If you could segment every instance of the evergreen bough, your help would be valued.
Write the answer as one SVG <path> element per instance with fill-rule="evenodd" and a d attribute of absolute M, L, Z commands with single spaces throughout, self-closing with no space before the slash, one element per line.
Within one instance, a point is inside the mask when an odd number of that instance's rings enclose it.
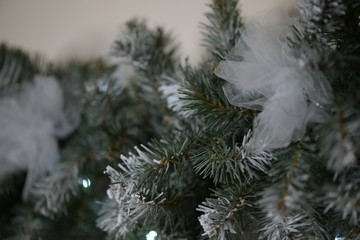
<path fill-rule="evenodd" d="M 143 239 L 149 230 L 156 230 L 158 239 L 332 239 L 339 236 L 348 239 L 360 239 L 360 176 L 359 172 L 360 126 L 360 3 L 356 0 L 323 0 L 299 1 L 300 19 L 292 28 L 293 37 L 287 40 L 293 53 L 306 68 L 322 72 L 330 83 L 334 93 L 333 101 L 325 108 L 331 117 L 327 121 L 309 126 L 304 137 L 286 147 L 270 151 L 252 152 L 245 147 L 252 134 L 253 122 L 259 111 L 230 105 L 222 89 L 224 82 L 213 73 L 220 61 L 224 60 L 239 39 L 243 23 L 237 8 L 238 0 L 212 0 L 209 6 L 212 11 L 206 14 L 208 22 L 202 25 L 204 44 L 209 53 L 197 67 L 180 63 L 176 46 L 172 37 L 161 28 L 150 29 L 144 21 L 136 19 L 128 22 L 112 49 L 113 57 L 119 58 L 121 67 L 131 67 L 132 75 L 120 75 L 117 66 L 104 59 L 91 60 L 87 62 L 71 62 L 65 65 L 46 64 L 38 58 L 4 44 L 0 45 L 0 97 L 8 96 L 16 93 L 24 81 L 31 81 L 36 74 L 56 76 L 64 88 L 67 105 L 81 109 L 81 124 L 73 134 L 60 142 L 61 159 L 55 171 L 40 180 L 33 189 L 31 199 L 24 203 L 20 198 L 24 173 L 8 176 L 0 182 L 1 211 L 0 238 L 13 239 Z M 92 183 L 90 187 L 84 188 L 83 181 Z M 13 225 L 6 224 L 11 217 Z"/>

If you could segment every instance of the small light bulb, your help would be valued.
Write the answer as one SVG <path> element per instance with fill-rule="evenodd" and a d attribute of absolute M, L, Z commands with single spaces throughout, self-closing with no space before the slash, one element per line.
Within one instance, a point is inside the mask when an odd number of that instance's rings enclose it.
<path fill-rule="evenodd" d="M 155 240 L 157 235 L 158 234 L 154 231 L 150 231 L 146 236 L 146 240 Z"/>
<path fill-rule="evenodd" d="M 86 178 L 87 179 L 82 179 L 82 184 L 84 188 L 86 188 L 90 187 L 91 183 L 90 179 Z"/>

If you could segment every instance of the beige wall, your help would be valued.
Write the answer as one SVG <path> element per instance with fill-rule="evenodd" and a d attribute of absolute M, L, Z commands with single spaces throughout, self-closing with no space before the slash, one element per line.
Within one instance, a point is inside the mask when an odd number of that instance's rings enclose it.
<path fill-rule="evenodd" d="M 208 10 L 206 5 L 210 0 L 0 0 L 0 41 L 5 41 L 11 44 L 41 53 L 51 60 L 62 60 L 70 57 L 85 58 L 107 54 L 111 44 L 118 35 L 121 24 L 133 17 L 138 16 L 147 18 L 152 26 L 159 24 L 172 31 L 181 47 L 184 56 L 189 56 L 191 62 L 195 63 L 199 60 L 202 53 L 201 45 L 201 36 L 199 32 L 199 22 L 205 20 L 203 13 Z M 255 15 L 267 9 L 278 5 L 287 0 L 240 0 L 242 15 L 246 17 Z"/>

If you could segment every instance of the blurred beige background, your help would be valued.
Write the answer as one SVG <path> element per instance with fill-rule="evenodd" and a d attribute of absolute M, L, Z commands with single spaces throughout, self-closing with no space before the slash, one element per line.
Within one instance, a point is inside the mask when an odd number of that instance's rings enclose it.
<path fill-rule="evenodd" d="M 181 48 L 182 56 L 189 56 L 190 62 L 195 63 L 200 60 L 202 54 L 201 41 L 201 36 L 198 23 L 205 20 L 204 14 L 208 9 L 207 5 L 211 0 L 0 0 L 0 42 L 4 41 L 14 46 L 22 47 L 33 52 L 38 52 L 50 60 L 61 61 L 71 58 L 85 59 L 91 57 L 102 56 L 108 54 L 112 43 L 119 34 L 119 29 L 124 22 L 134 17 L 143 17 L 148 19 L 150 26 L 161 25 L 172 32 Z M 270 8 L 281 6 L 288 8 L 292 5 L 288 0 L 240 0 L 240 9 L 244 18 L 260 14 Z"/>

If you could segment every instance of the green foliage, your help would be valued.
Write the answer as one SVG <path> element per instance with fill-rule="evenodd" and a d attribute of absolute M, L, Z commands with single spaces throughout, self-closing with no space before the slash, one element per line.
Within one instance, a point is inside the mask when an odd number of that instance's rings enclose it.
<path fill-rule="evenodd" d="M 127 151 L 135 144 L 146 142 L 150 138 L 152 131 L 144 131 L 147 122 L 141 106 L 134 107 L 130 105 L 134 100 L 131 90 L 126 84 L 119 81 L 115 76 L 116 65 L 111 65 L 102 59 L 85 62 L 71 62 L 63 66 L 51 64 L 47 70 L 47 74 L 54 75 L 58 78 L 64 90 L 66 111 L 70 117 L 81 112 L 81 123 L 74 133 L 60 142 L 61 162 L 55 167 L 55 172 L 41 179 L 32 190 L 32 197 L 28 204 L 21 208 L 18 207 L 19 201 L 12 202 L 7 213 L 6 222 L 10 216 L 18 215 L 12 229 L 8 229 L 4 237 L 11 236 L 21 239 L 28 238 L 32 239 L 43 238 L 49 238 L 53 232 L 62 231 L 55 239 L 95 239 L 104 238 L 104 233 L 95 226 L 95 220 L 100 207 L 97 202 L 103 200 L 108 180 L 103 174 L 106 165 L 111 164 L 111 160 L 121 152 Z M 82 185 L 83 180 L 90 181 L 91 186 L 85 189 Z M 22 187 L 21 182 L 13 192 L 18 195 Z M 24 228 L 20 225 L 27 223 L 28 227 Z M 22 218 L 22 215 L 29 215 L 29 218 Z M 128 110 L 130 114 L 121 114 Z M 5 183 L 1 189 L 5 191 Z M 4 183 L 9 182 L 6 178 Z"/>
<path fill-rule="evenodd" d="M 185 79 L 184 88 L 179 91 L 183 94 L 182 99 L 187 101 L 186 108 L 193 111 L 203 119 L 205 126 L 215 130 L 219 129 L 223 130 L 229 128 L 225 126 L 232 126 L 235 124 L 239 127 L 246 128 L 247 124 L 251 124 L 253 115 L 253 111 L 245 109 L 240 109 L 236 106 L 232 106 L 227 100 L 225 95 L 222 89 L 223 81 L 218 78 L 214 75 L 207 74 L 202 71 L 202 69 L 196 70 L 188 67 L 183 70 Z"/>
<path fill-rule="evenodd" d="M 158 229 L 159 237 L 166 239 L 170 236 L 176 236 L 189 239 L 198 239 L 201 234 L 201 228 L 197 220 L 198 213 L 196 208 L 200 202 L 209 196 L 209 187 L 214 185 L 212 179 L 203 179 L 195 172 L 194 165 L 199 157 L 197 155 L 199 148 L 203 148 L 208 145 L 206 139 L 218 137 L 212 132 L 217 131 L 227 123 L 241 122 L 241 114 L 238 109 L 230 106 L 221 89 L 222 81 L 213 77 L 208 69 L 204 75 L 202 69 L 194 70 L 188 66 L 181 68 L 182 77 L 179 79 L 173 69 L 164 67 L 162 59 L 169 59 L 165 46 L 154 49 L 154 43 L 164 41 L 154 41 L 154 36 L 161 36 L 158 31 L 152 32 L 148 30 L 143 23 L 130 22 L 126 36 L 131 35 L 116 43 L 121 57 L 125 55 L 131 58 L 134 69 L 138 69 L 138 74 L 135 79 L 149 90 L 140 95 L 145 96 L 149 107 L 157 106 L 156 112 L 162 111 L 162 116 L 170 116 L 173 122 L 177 122 L 176 129 L 163 130 L 159 131 L 163 136 L 161 141 L 153 140 L 147 144 L 135 149 L 136 153 L 130 153 L 128 157 L 122 156 L 119 165 L 120 170 L 108 169 L 112 183 L 110 196 L 116 204 L 106 204 L 98 224 L 117 238 L 124 237 L 137 226 L 149 229 Z M 161 84 L 175 87 L 179 86 L 178 93 L 180 97 L 179 101 L 183 102 L 180 107 L 173 108 L 166 106 L 162 96 L 158 97 Z M 231 28 L 236 23 L 225 21 L 234 21 L 233 17 L 222 19 L 221 27 L 228 26 L 229 29 L 222 29 L 224 37 L 234 36 L 236 30 Z M 234 2 L 220 2 L 214 2 L 214 7 L 218 9 L 218 15 L 224 16 L 225 11 L 228 11 Z M 188 111 L 186 115 L 190 120 L 184 119 L 184 115 L 176 113 L 172 109 L 180 111 Z M 153 63 L 148 59 L 153 59 L 157 56 L 163 56 Z M 229 128 L 229 137 L 233 135 L 234 127 Z M 123 216 L 120 220 L 116 220 L 116 216 Z M 160 73 L 169 77 L 160 77 Z M 145 42 L 152 44 L 149 48 Z M 162 123 L 161 118 L 156 124 Z M 156 56 L 152 51 L 158 51 Z M 214 21 L 216 16 L 212 16 Z M 111 224 L 109 219 L 113 219 Z M 219 11 L 223 11 L 221 15 Z"/>
<path fill-rule="evenodd" d="M 256 231 L 253 231 L 254 223 L 256 227 L 256 216 L 252 214 L 254 206 L 255 208 L 256 197 L 253 195 L 254 191 L 254 187 L 247 183 L 235 186 L 227 186 L 227 188 L 215 190 L 213 196 L 217 198 L 208 198 L 199 206 L 198 210 L 204 213 L 198 218 L 203 227 L 206 235 L 212 239 L 240 239 L 254 239 L 258 237 Z"/>
<path fill-rule="evenodd" d="M 173 75 L 179 60 L 177 56 L 177 48 L 171 35 L 167 33 L 160 27 L 151 30 L 144 21 L 134 19 L 128 22 L 122 32 L 122 38 L 116 41 L 113 48 L 113 55 L 120 58 L 123 62 L 132 66 L 135 73 L 132 77 L 131 86 L 134 97 L 135 103 L 142 106 L 146 116 L 144 116 L 148 123 L 148 129 L 153 129 L 154 136 L 159 137 L 167 132 L 168 127 L 172 128 L 171 119 L 171 114 L 161 94 L 160 87 L 167 82 L 165 76 Z"/>
<path fill-rule="evenodd" d="M 262 191 L 259 203 L 261 207 L 266 214 L 262 237 L 268 239 L 307 239 L 315 237 L 319 237 L 325 233 L 328 234 L 322 225 L 318 222 L 318 218 L 322 218 L 321 210 L 317 209 L 318 205 L 317 199 L 321 198 L 321 192 L 317 191 L 318 185 L 329 180 L 331 175 L 326 173 L 324 167 L 318 162 L 313 159 L 317 157 L 316 147 L 313 142 L 308 138 L 306 142 L 299 142 L 281 151 L 278 151 L 275 155 L 277 159 L 273 164 L 269 172 L 269 175 Z M 321 178 L 317 173 L 322 172 Z"/>
<path fill-rule="evenodd" d="M 203 39 L 204 45 L 211 54 L 215 57 L 222 59 L 224 59 L 224 54 L 232 48 L 235 44 L 240 35 L 239 29 L 242 25 L 240 15 L 238 11 L 238 0 L 213 0 L 209 6 L 211 8 L 211 12 L 206 13 L 205 16 L 207 17 L 208 23 L 202 23 L 203 35 Z"/>
<path fill-rule="evenodd" d="M 33 55 L 33 56 L 25 52 L 18 48 L 11 47 L 4 43 L 0 43 L 0 97 L 4 92 L 5 90 L 8 91 L 16 86 L 20 83 L 24 81 L 30 81 L 34 75 L 39 73 L 41 70 L 41 60 L 39 56 Z"/>
<path fill-rule="evenodd" d="M 125 236 L 139 224 L 149 229 L 160 229 L 166 234 L 177 232 L 184 232 L 185 236 L 192 238 L 197 235 L 200 230 L 196 223 L 196 219 L 197 213 L 194 211 L 201 197 L 206 194 L 207 190 L 204 184 L 194 172 L 189 161 L 189 154 L 192 144 L 188 139 L 180 136 L 174 136 L 168 139 L 162 139 L 161 141 L 153 140 L 145 146 L 141 146 L 142 149 L 136 148 L 136 154 L 130 153 L 128 157 L 121 156 L 122 163 L 118 164 L 120 171 L 109 167 L 107 171 L 110 176 L 112 183 L 108 193 L 111 199 L 116 202 L 116 207 L 110 208 L 114 205 L 105 205 L 103 209 L 101 218 L 99 220 L 99 225 L 115 236 L 117 239 Z M 108 225 L 109 218 L 114 218 L 112 225 Z M 116 220 L 117 216 L 121 216 L 121 219 Z M 192 228 L 191 232 L 185 232 Z M 112 226 L 115 222 L 116 226 Z"/>
<path fill-rule="evenodd" d="M 210 198 L 206 192 L 196 194 L 204 203 L 197 208 L 203 213 L 199 219 L 206 236 L 212 239 L 237 239 L 240 235 L 244 238 L 291 239 L 301 239 L 318 238 L 329 239 L 334 236 L 336 223 L 341 223 L 342 232 L 350 232 L 332 210 L 339 211 L 339 202 L 346 203 L 350 198 L 345 198 L 324 205 L 324 190 L 319 188 L 319 183 L 331 182 L 333 175 L 326 165 L 326 161 L 319 144 L 319 132 L 321 127 L 309 131 L 304 141 L 292 145 L 280 151 L 275 151 L 275 158 L 268 152 L 256 153 L 248 152 L 246 145 L 249 129 L 257 112 L 232 106 L 228 102 L 222 90 L 223 81 L 212 74 L 216 61 L 224 58 L 224 54 L 230 50 L 239 36 L 241 23 L 235 9 L 236 1 L 213 1 L 211 7 L 213 12 L 207 15 L 210 21 L 210 25 L 204 24 L 206 45 L 212 54 L 217 58 L 206 61 L 198 68 L 187 66 L 181 68 L 182 78 L 177 84 L 181 104 L 177 107 L 177 111 L 185 111 L 190 122 L 179 121 L 177 129 L 181 132 L 163 141 L 153 141 L 140 149 L 135 148 L 137 153 L 122 158 L 121 171 L 113 170 L 121 176 L 121 183 L 136 182 L 122 190 L 113 190 L 113 197 L 117 192 L 117 197 L 146 196 L 143 201 L 148 200 L 159 207 L 166 201 L 177 199 L 185 194 L 183 181 L 179 181 L 179 176 L 189 176 L 189 171 L 197 182 L 192 190 L 201 185 L 211 187 L 216 186 L 215 198 Z M 339 11 L 322 16 L 314 14 L 308 20 L 314 25 L 303 25 L 294 29 L 295 35 L 292 43 L 294 54 L 300 57 L 310 55 L 311 61 L 305 63 L 307 68 L 323 71 L 326 75 L 332 78 L 332 84 L 338 84 L 337 76 L 332 74 L 331 64 L 337 64 L 334 57 L 344 54 L 332 46 L 331 33 L 339 30 L 337 23 L 346 13 L 318 2 L 319 6 L 324 8 L 323 12 Z M 134 219 L 141 219 L 143 223 L 156 216 L 163 218 L 159 210 L 149 211 L 131 211 Z M 185 158 L 179 158 L 183 152 L 182 144 L 186 144 L 187 153 Z M 352 206 L 343 216 L 356 212 L 356 206 Z M 356 117 L 352 118 L 352 129 L 356 130 Z M 183 212 L 187 216 L 192 216 L 190 207 Z M 337 18 L 330 24 L 328 17 L 332 14 Z M 329 149 L 342 146 L 333 142 Z M 311 28 L 321 24 L 327 25 L 315 30 Z M 330 60 L 325 63 L 319 56 L 323 56 Z M 176 193 L 163 190 L 172 187 Z M 142 228 L 153 225 L 140 224 Z M 332 141 L 331 134 L 326 141 Z M 180 115 L 173 115 L 174 120 Z M 142 217 L 136 217 L 139 212 Z M 164 229 L 171 228 L 169 224 Z M 112 175 L 111 180 L 117 179 Z"/>
<path fill-rule="evenodd" d="M 156 76 L 174 68 L 177 60 L 176 57 L 177 46 L 173 43 L 174 41 L 170 35 L 170 34 L 164 32 L 163 28 L 159 27 L 153 30 L 148 28 L 148 27 L 144 20 L 140 21 L 140 20 L 135 19 L 126 23 L 126 26 L 122 33 L 122 39 L 115 41 L 113 49 L 113 55 L 120 57 L 130 57 L 132 65 L 139 70 L 143 71 L 150 75 Z M 148 80 L 154 80 L 153 78 Z"/>
<path fill-rule="evenodd" d="M 199 141 L 202 141 L 196 153 L 192 156 L 195 169 L 200 175 L 211 178 L 215 184 L 222 183 L 227 184 L 231 184 L 235 182 L 242 184 L 245 182 L 250 182 L 255 179 L 259 180 L 267 174 L 269 166 L 271 165 L 272 156 L 268 153 L 264 152 L 258 153 L 254 153 L 248 152 L 244 146 L 249 138 L 250 134 L 244 137 L 241 147 L 238 144 L 233 137 L 229 142 L 222 138 L 212 139 L 205 143 L 203 138 Z"/>
<path fill-rule="evenodd" d="M 229 103 L 222 89 L 224 82 L 212 73 L 220 60 L 229 59 L 228 54 L 240 37 L 242 24 L 236 0 L 212 0 L 210 6 L 211 12 L 206 14 L 208 22 L 202 25 L 205 46 L 210 54 L 199 66 L 180 66 L 173 38 L 162 27 L 150 29 L 144 21 L 134 19 L 128 22 L 113 46 L 112 53 L 120 61 L 120 67 L 101 59 L 84 62 L 70 62 L 62 66 L 50 63 L 43 69 L 39 59 L 5 45 L 0 45 L 0 96 L 5 92 L 9 94 L 38 73 L 56 76 L 64 89 L 66 114 L 71 118 L 81 112 L 81 123 L 74 133 L 60 142 L 61 160 L 54 172 L 40 180 L 33 190 L 32 200 L 25 203 L 21 203 L 20 194 L 24 176 L 23 172 L 0 181 L 1 210 L 5 213 L 0 219 L 0 239 L 12 236 L 16 239 L 106 239 L 105 230 L 109 239 L 144 239 L 147 231 L 154 230 L 158 233 L 157 239 L 330 239 L 340 236 L 359 240 L 360 206 L 359 146 L 360 138 L 360 74 L 359 70 L 360 56 L 360 3 L 356 0 L 320 0 L 302 1 L 300 22 L 292 26 L 292 34 L 288 40 L 294 55 L 305 70 L 320 72 L 326 76 L 333 90 L 333 101 L 325 106 L 315 105 L 326 110 L 327 121 L 310 125 L 304 137 L 286 147 L 268 152 L 250 150 L 248 145 L 257 111 L 234 106 Z M 91 187 L 82 187 L 82 181 L 91 181 Z M 125 67 L 131 71 L 131 75 L 121 74 Z M 10 227 L 5 224 L 11 218 L 14 224 Z"/>

